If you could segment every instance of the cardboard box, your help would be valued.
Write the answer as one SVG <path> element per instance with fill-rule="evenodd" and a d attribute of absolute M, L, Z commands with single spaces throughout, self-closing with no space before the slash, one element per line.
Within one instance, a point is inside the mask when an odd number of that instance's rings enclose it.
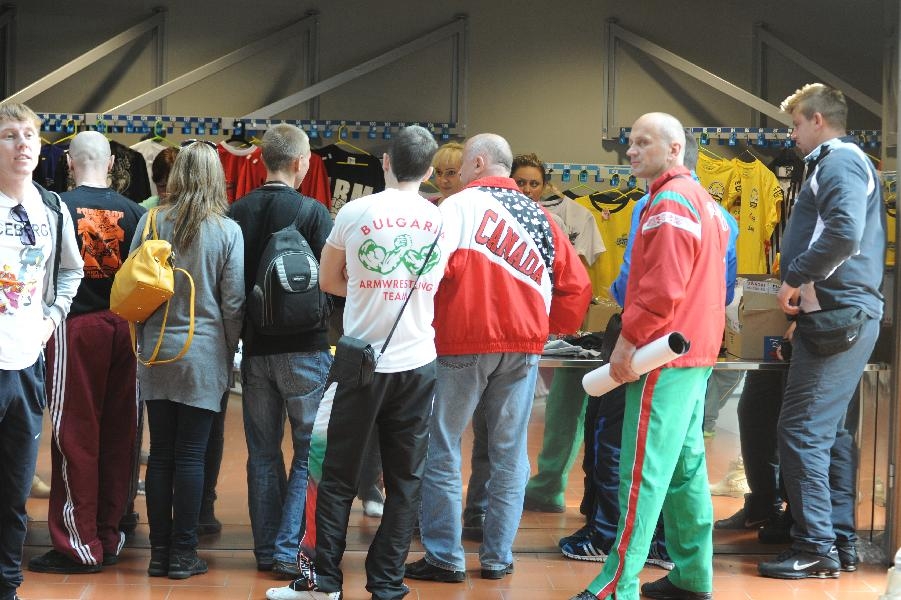
<path fill-rule="evenodd" d="M 593 333 L 604 332 L 610 317 L 614 314 L 621 312 L 621 308 L 612 300 L 603 298 L 595 298 L 589 306 L 588 312 L 582 326 L 582 330 Z"/>
<path fill-rule="evenodd" d="M 737 320 L 727 318 L 725 335 L 726 349 L 728 353 L 739 358 L 755 360 L 777 360 L 774 353 L 775 346 L 783 336 L 789 324 L 777 301 L 777 294 L 781 285 L 780 281 L 765 275 L 739 276 L 738 282 L 742 287 L 737 314 Z"/>

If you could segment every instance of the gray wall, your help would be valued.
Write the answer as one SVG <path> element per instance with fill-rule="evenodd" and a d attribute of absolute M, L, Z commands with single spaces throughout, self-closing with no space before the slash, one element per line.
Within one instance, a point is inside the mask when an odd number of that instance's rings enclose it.
<path fill-rule="evenodd" d="M 601 139 L 606 20 L 615 16 L 621 25 L 749 90 L 752 77 L 752 24 L 764 21 L 776 35 L 878 101 L 882 98 L 882 59 L 897 9 L 894 0 L 774 0 L 602 1 L 574 0 L 553 2 L 530 0 L 508 3 L 467 0 L 424 2 L 337 0 L 331 2 L 223 0 L 132 2 L 21 0 L 17 3 L 16 88 L 26 85 L 150 15 L 154 4 L 167 7 L 167 77 L 173 78 L 298 19 L 309 9 L 320 10 L 320 78 L 328 77 L 451 21 L 458 12 L 469 16 L 468 134 L 491 130 L 508 137 L 515 151 L 535 151 L 548 162 L 619 162 L 623 147 Z M 319 117 L 325 119 L 422 120 L 443 121 L 449 118 L 451 43 L 446 41 L 321 96 Z M 617 126 L 628 126 L 637 116 L 652 109 L 673 112 L 687 126 L 754 126 L 752 111 L 723 94 L 668 69 L 632 48 L 618 50 Z M 302 88 L 299 40 L 271 49 L 166 99 L 164 109 L 169 114 L 239 116 Z M 148 35 L 27 103 L 41 112 L 101 112 L 153 86 L 153 57 Z M 767 99 L 775 104 L 813 76 L 770 51 Z M 860 129 L 879 129 L 880 120 L 852 103 L 850 127 Z M 303 105 L 278 116 L 285 118 L 309 118 L 308 108 Z"/>

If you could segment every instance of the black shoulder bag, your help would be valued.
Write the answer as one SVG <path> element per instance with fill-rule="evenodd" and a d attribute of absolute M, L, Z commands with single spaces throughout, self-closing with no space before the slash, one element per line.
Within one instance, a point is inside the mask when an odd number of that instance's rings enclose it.
<path fill-rule="evenodd" d="M 420 268 L 410 292 L 407 296 L 377 357 L 370 343 L 358 338 L 342 335 L 337 342 L 335 352 L 334 360 L 328 376 L 328 382 L 338 382 L 341 386 L 360 387 L 365 386 L 371 383 L 378 361 L 384 353 L 407 305 L 416 288 L 418 281 L 430 259 L 441 234 L 442 226 L 431 245 Z"/>

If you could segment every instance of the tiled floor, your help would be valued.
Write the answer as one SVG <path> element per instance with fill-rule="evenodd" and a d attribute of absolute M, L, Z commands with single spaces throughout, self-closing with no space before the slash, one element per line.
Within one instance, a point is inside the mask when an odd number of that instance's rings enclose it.
<path fill-rule="evenodd" d="M 242 431 L 240 398 L 233 394 L 227 419 L 226 448 L 219 488 L 218 517 L 226 524 L 223 533 L 201 541 L 201 555 L 209 561 L 210 573 L 178 582 L 162 578 L 150 578 L 145 574 L 149 555 L 146 522 L 142 522 L 132 543 L 123 551 L 119 564 L 94 575 L 67 576 L 27 573 L 19 594 L 24 600 L 67 599 L 187 600 L 192 599 L 263 599 L 267 588 L 282 584 L 255 570 L 247 512 L 245 471 L 246 449 Z M 577 507 L 581 496 L 581 478 L 578 460 L 567 496 L 567 512 L 557 515 L 525 512 L 515 546 L 515 573 L 499 581 L 482 580 L 478 575 L 477 544 L 466 542 L 468 579 L 460 585 L 407 581 L 411 588 L 410 600 L 566 600 L 583 589 L 599 570 L 600 564 L 565 560 L 556 549 L 556 539 L 577 529 L 583 523 Z M 751 533 L 739 532 L 715 533 L 714 596 L 717 600 L 854 600 L 875 599 L 883 592 L 886 580 L 886 565 L 866 563 L 857 573 L 843 573 L 837 580 L 803 580 L 793 582 L 760 578 L 756 574 L 756 561 L 780 549 L 757 544 Z M 353 513 L 344 563 L 346 600 L 368 600 L 365 588 L 364 562 L 366 546 L 379 522 L 364 516 L 357 504 Z M 722 428 L 707 446 L 712 481 L 718 481 L 737 452 L 735 434 Z M 26 558 L 44 552 L 50 544 L 46 528 L 47 500 L 30 500 L 28 507 L 33 519 L 26 549 Z M 537 405 L 530 428 L 530 448 L 533 461 L 541 441 L 543 414 Z M 740 507 L 739 499 L 714 497 L 716 517 L 726 517 Z M 38 461 L 38 473 L 49 481 L 50 463 L 46 440 Z M 666 574 L 661 569 L 647 568 L 641 573 L 641 581 L 653 580 Z M 416 540 L 410 558 L 421 557 L 422 548 Z M 143 497 L 139 497 L 137 511 L 146 518 Z"/>

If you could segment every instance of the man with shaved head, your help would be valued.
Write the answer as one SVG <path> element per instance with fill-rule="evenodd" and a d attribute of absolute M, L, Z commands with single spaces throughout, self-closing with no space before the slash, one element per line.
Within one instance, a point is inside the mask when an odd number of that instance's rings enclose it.
<path fill-rule="evenodd" d="M 706 384 L 719 351 L 724 328 L 725 286 L 725 261 L 730 229 L 716 203 L 683 165 L 686 135 L 678 119 L 663 113 L 649 113 L 639 118 L 632 127 L 627 154 L 635 176 L 648 180 L 650 199 L 640 215 L 622 317 L 622 331 L 610 359 L 611 377 L 627 386 L 620 461 L 620 516 L 617 535 L 602 572 L 574 600 L 602 598 L 633 599 L 638 597 L 638 575 L 644 565 L 659 515 L 663 512 L 666 542 L 674 567 L 667 577 L 642 585 L 641 594 L 649 598 L 702 600 L 712 597 L 712 506 L 709 493 L 702 428 Z M 631 368 L 635 350 L 672 331 L 679 331 L 692 342 L 689 351 L 666 365 L 640 376 Z"/>
<path fill-rule="evenodd" d="M 88 131 L 77 134 L 70 144 L 68 163 L 77 187 L 61 195 L 74 223 L 77 242 L 84 264 L 84 275 L 65 323 L 57 328 L 47 347 L 47 381 L 53 440 L 51 445 L 52 477 L 48 522 L 53 549 L 30 560 L 27 568 L 37 572 L 73 574 L 98 572 L 102 566 L 115 564 L 124 539 L 118 528 L 127 503 L 137 419 L 135 389 L 136 364 L 127 322 L 108 309 L 112 279 L 126 257 L 138 220 L 145 211 L 139 205 L 108 187 L 107 176 L 113 164 L 109 142 L 100 132 Z"/>
<path fill-rule="evenodd" d="M 440 207 L 452 253 L 435 301 L 435 332 L 438 357 L 436 398 L 430 420 L 428 450 L 422 488 L 421 534 L 426 556 L 406 566 L 407 578 L 459 583 L 465 580 L 464 550 L 461 542 L 462 484 L 460 473 L 460 445 L 463 431 L 477 410 L 487 427 L 490 481 L 482 544 L 479 553 L 482 579 L 500 579 L 513 572 L 512 544 L 520 521 L 529 469 L 526 436 L 540 354 L 549 333 L 571 333 L 580 327 L 591 295 L 589 278 L 570 241 L 542 208 L 520 192 L 510 175 L 513 156 L 507 141 L 495 134 L 478 134 L 466 142 L 460 172 L 465 189 L 447 198 Z"/>

